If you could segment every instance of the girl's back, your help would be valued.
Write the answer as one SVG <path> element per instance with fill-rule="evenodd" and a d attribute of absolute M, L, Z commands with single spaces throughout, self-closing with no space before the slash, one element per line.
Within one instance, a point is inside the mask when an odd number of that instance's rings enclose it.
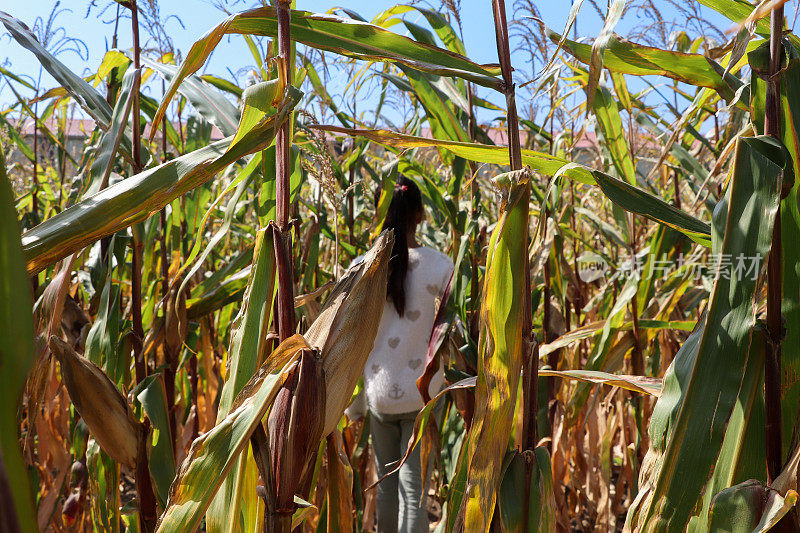
<path fill-rule="evenodd" d="M 453 264 L 448 256 L 434 249 L 422 246 L 408 249 L 408 269 L 405 282 L 405 308 L 402 318 L 393 303 L 387 299 L 373 349 L 364 371 L 365 392 L 372 410 L 380 413 L 397 414 L 417 411 L 424 406 L 415 382 L 424 369 L 427 347 L 435 317 L 436 307 L 453 270 Z M 443 376 L 441 370 L 431 380 L 430 391 L 432 397 L 443 384 Z"/>

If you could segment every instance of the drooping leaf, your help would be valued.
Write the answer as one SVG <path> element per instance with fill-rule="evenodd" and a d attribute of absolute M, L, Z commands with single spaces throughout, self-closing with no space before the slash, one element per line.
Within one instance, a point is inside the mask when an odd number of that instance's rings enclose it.
<path fill-rule="evenodd" d="M 544 357 L 556 350 L 569 346 L 574 343 L 593 336 L 604 327 L 607 321 L 601 321 L 593 322 L 572 330 L 550 342 L 540 346 L 539 351 L 540 357 Z M 640 319 L 637 326 L 642 329 L 672 329 L 684 331 L 692 331 L 696 325 L 696 321 L 667 321 Z M 631 331 L 634 324 L 630 321 L 624 323 L 617 327 L 617 331 Z"/>
<path fill-rule="evenodd" d="M 712 88 L 729 101 L 733 99 L 736 91 L 742 86 L 742 82 L 730 73 L 723 78 L 725 69 L 714 61 L 700 54 L 693 54 L 659 49 L 630 42 L 611 36 L 605 48 L 603 67 L 616 72 L 640 76 L 649 75 L 660 75 L 695 86 Z M 587 44 L 578 43 L 569 39 L 564 39 L 557 33 L 547 28 L 550 39 L 555 42 L 563 41 L 563 49 L 585 64 L 590 64 L 592 56 L 592 47 Z"/>
<path fill-rule="evenodd" d="M 568 370 L 558 371 L 554 370 L 540 369 L 539 376 L 558 377 L 591 383 L 613 386 L 657 397 L 660 396 L 662 387 L 662 379 L 643 376 L 622 375 L 610 374 L 605 372 L 586 370 Z"/>
<path fill-rule="evenodd" d="M 187 76 L 176 90 L 184 95 L 200 114 L 207 120 L 219 128 L 224 136 L 230 136 L 236 133 L 239 120 L 239 111 L 229 100 L 197 76 Z M 152 60 L 143 55 L 142 60 L 144 65 L 156 71 L 169 82 L 173 79 L 179 67 Z M 256 84 L 257 87 L 264 87 L 264 84 Z M 268 106 L 272 101 L 267 101 Z"/>
<path fill-rule="evenodd" d="M 530 150 L 522 150 L 522 162 L 533 170 L 549 176 L 562 175 L 578 182 L 598 186 L 611 201 L 624 209 L 676 229 L 704 246 L 710 245 L 710 230 L 708 225 L 658 198 L 640 189 L 599 171 L 593 170 L 560 157 Z M 435 147 L 444 149 L 466 159 L 479 162 L 503 165 L 508 165 L 508 151 L 506 147 L 486 145 L 412 136 L 384 130 L 349 129 L 332 126 L 313 126 L 317 129 L 353 136 L 361 136 L 385 145 L 400 148 Z"/>
<path fill-rule="evenodd" d="M 465 528 L 470 531 L 489 531 L 501 477 L 501 466 L 506 453 L 513 422 L 520 377 L 525 351 L 525 313 L 523 299 L 515 296 L 526 292 L 526 275 L 521 275 L 528 267 L 527 247 L 528 229 L 529 170 L 510 174 L 510 184 L 504 186 L 503 202 L 498 221 L 489 243 L 481 309 L 482 327 L 479 344 L 479 366 L 475 397 L 476 401 L 474 418 L 469 434 L 469 461 L 467 491 L 465 497 Z"/>
<path fill-rule="evenodd" d="M 111 108 L 102 96 L 88 83 L 69 69 L 49 52 L 36 38 L 27 26 L 19 20 L 5 12 L 0 11 L 0 19 L 17 42 L 35 54 L 42 66 L 72 95 L 75 100 L 97 123 L 103 130 L 108 129 L 112 114 Z"/>
<path fill-rule="evenodd" d="M 256 126 L 234 144 L 229 137 L 126 179 L 84 200 L 35 227 L 23 235 L 23 245 L 26 255 L 29 273 L 37 272 L 61 258 L 88 245 L 104 236 L 109 235 L 147 218 L 178 197 L 211 179 L 216 173 L 245 155 L 261 150 L 270 144 L 280 125 L 299 99 L 300 92 L 291 87 L 273 114 L 264 117 Z"/>
<path fill-rule="evenodd" d="M 441 75 L 461 77 L 490 88 L 499 88 L 499 68 L 492 65 L 479 65 L 464 57 L 446 50 L 420 43 L 372 24 L 325 14 L 312 13 L 298 10 L 291 10 L 290 30 L 293 40 L 311 47 L 365 60 L 398 62 L 419 70 Z M 224 35 L 229 34 L 259 35 L 273 37 L 277 36 L 277 10 L 273 7 L 261 7 L 233 15 L 208 32 L 192 46 L 180 68 L 168 87 L 155 121 L 159 123 L 168 105 L 183 80 L 201 67 Z"/>

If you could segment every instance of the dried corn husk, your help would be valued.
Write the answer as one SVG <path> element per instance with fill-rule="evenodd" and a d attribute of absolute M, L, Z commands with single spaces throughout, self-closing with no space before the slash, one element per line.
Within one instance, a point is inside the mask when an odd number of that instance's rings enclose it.
<path fill-rule="evenodd" d="M 52 353 L 60 363 L 62 378 L 72 402 L 101 448 L 117 462 L 131 469 L 135 468 L 139 441 L 144 437 L 141 423 L 136 420 L 127 402 L 116 386 L 101 369 L 87 359 L 77 354 L 71 346 L 56 336 L 51 336 L 49 342 Z"/>
<path fill-rule="evenodd" d="M 373 347 L 385 302 L 388 266 L 394 239 L 392 231 L 381 233 L 361 262 L 351 267 L 333 289 L 322 310 L 305 335 L 307 342 L 321 352 L 326 385 L 325 418 L 323 436 L 329 434 L 336 426 L 349 400 Z"/>

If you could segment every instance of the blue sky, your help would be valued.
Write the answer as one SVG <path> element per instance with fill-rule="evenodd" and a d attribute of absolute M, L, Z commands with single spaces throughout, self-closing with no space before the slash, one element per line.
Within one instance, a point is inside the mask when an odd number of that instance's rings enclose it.
<path fill-rule="evenodd" d="M 109 8 L 104 15 L 98 17 L 99 9 L 95 8 L 89 18 L 85 17 L 88 0 L 81 2 L 62 2 L 61 6 L 73 10 L 59 15 L 56 26 L 63 26 L 68 36 L 81 39 L 88 47 L 89 57 L 85 61 L 69 51 L 58 58 L 76 72 L 85 75 L 96 70 L 109 44 L 114 25 L 105 23 L 113 19 L 115 8 Z M 179 13 L 183 25 L 172 19 L 166 22 L 166 27 L 177 48 L 185 52 L 195 40 L 226 17 L 207 0 L 162 0 L 160 4 L 162 17 L 172 13 Z M 463 29 L 468 55 L 474 60 L 484 63 L 497 62 L 497 58 L 490 0 L 462 0 L 462 13 Z M 225 68 L 235 71 L 253 62 L 243 39 L 235 36 L 221 42 L 204 71 L 230 78 Z M 0 62 L 16 74 L 27 74 L 35 78 L 40 69 L 33 55 L 6 36 L 0 40 Z M 312 11 L 326 11 L 332 7 L 344 4 L 368 19 L 398 2 L 394 0 L 349 0 L 345 2 L 322 0 L 297 0 L 297 8 Z M 54 3 L 42 0 L 17 1 L 4 8 L 31 27 L 37 17 L 47 17 Z M 564 27 L 570 7 L 569 0 L 555 1 L 535 1 L 545 23 L 559 32 Z M 603 23 L 589 2 L 584 2 L 578 21 L 579 35 L 592 37 L 598 35 Z M 122 49 L 130 46 L 130 22 L 126 20 L 120 22 L 119 43 Z M 624 36 L 627 29 L 639 23 L 635 13 L 628 12 L 616 29 Z M 725 29 L 731 24 L 709 10 L 704 10 L 711 20 Z M 0 104 L 8 103 L 14 97 L 1 81 Z M 516 53 L 511 61 L 526 71 L 524 54 Z M 42 87 L 49 88 L 57 84 L 45 73 L 42 79 Z M 676 16 L 675 11 L 664 2 L 663 14 L 668 18 Z M 337 83 L 343 86 L 341 80 L 332 80 L 331 92 L 337 94 Z M 232 9 L 239 10 L 246 8 L 249 3 L 241 2 Z M 506 0 L 509 12 L 515 0 Z M 395 31 L 405 30 L 400 26 L 394 26 Z M 498 98 L 492 100 L 501 103 Z"/>

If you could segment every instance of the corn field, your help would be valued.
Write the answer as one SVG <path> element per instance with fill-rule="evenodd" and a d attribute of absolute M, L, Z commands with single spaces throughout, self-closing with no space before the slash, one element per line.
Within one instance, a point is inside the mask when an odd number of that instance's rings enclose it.
<path fill-rule="evenodd" d="M 479 0 L 492 12 L 498 62 L 484 65 L 469 58 L 472 43 L 462 30 L 459 3 L 396 5 L 368 21 L 348 8 L 309 13 L 284 0 L 224 15 L 186 51 L 177 51 L 159 29 L 152 0 L 119 0 L 108 9 L 115 21 L 110 48 L 89 75 L 70 70 L 47 42 L 15 16 L 12 4 L 0 13 L 8 47 L 19 47 L 59 84 L 50 89 L 0 64 L 0 79 L 14 100 L 0 110 L 0 531 L 331 532 L 375 531 L 375 473 L 367 419 L 351 421 L 343 412 L 359 392 L 386 299 L 393 232 L 380 230 L 400 174 L 420 187 L 428 217 L 421 226 L 421 242 L 448 254 L 456 267 L 438 307 L 417 383 L 424 402 L 407 449 L 420 448 L 430 531 L 726 531 L 800 531 L 800 209 L 800 45 L 785 0 L 575 1 L 562 27 L 546 28 L 532 1 Z M 253 56 L 246 83 L 203 71 L 213 52 L 243 39 Z M 656 20 L 669 3 L 690 18 L 671 34 L 665 24 L 622 36 L 614 31 L 626 10 L 637 9 Z M 578 35 L 578 16 L 601 16 L 600 33 Z M 431 398 L 427 383 L 442 368 L 447 387 Z M 728 21 L 721 31 L 697 14 L 701 6 Z M 331 76 L 346 77 L 343 95 L 328 92 Z M 73 150 L 70 123 L 89 124 Z M 131 26 L 132 42 L 117 39 L 122 24 Z M 390 107 L 401 120 L 381 119 Z M 527 54 L 531 65 L 511 64 Z"/>

